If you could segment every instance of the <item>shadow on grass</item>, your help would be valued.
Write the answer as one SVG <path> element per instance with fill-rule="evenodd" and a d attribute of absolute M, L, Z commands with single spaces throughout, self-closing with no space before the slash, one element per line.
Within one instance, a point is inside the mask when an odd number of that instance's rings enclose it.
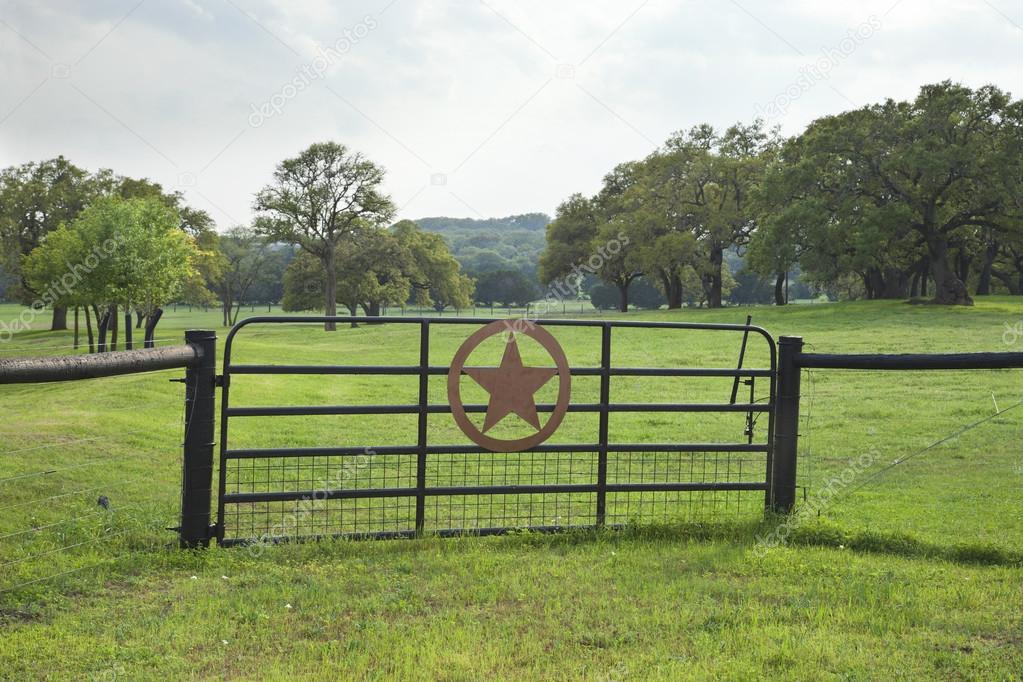
<path fill-rule="evenodd" d="M 963 564 L 1023 567 L 1023 552 L 984 543 L 966 543 L 946 545 L 925 541 L 904 533 L 868 531 L 848 531 L 839 527 L 825 524 L 812 524 L 795 529 L 788 537 L 788 545 L 839 548 L 853 551 L 894 555 L 912 558 L 939 560 Z"/>
<path fill-rule="evenodd" d="M 512 531 L 502 536 L 482 537 L 471 534 L 443 538 L 429 533 L 420 539 L 386 540 L 351 539 L 342 537 L 311 542 L 281 543 L 299 548 L 292 551 L 300 555 L 364 556 L 368 554 L 413 555 L 442 547 L 452 551 L 475 551 L 486 545 L 508 549 L 536 548 L 552 549 L 595 544 L 619 544 L 631 542 L 721 542 L 733 544 L 738 549 L 751 549 L 780 525 L 785 519 L 776 517 L 764 520 L 730 521 L 707 523 L 678 523 L 651 525 L 627 525 L 617 528 L 584 528 L 550 532 Z M 788 547 L 817 547 L 856 552 L 891 555 L 914 559 L 942 560 L 960 564 L 1023 567 L 1023 552 L 989 544 L 975 543 L 945 545 L 929 542 L 904 533 L 847 530 L 837 526 L 816 522 L 793 529 L 784 545 Z M 252 547 L 240 546 L 222 551 L 247 553 Z M 274 553 L 260 551 L 258 555 L 273 561 Z"/>

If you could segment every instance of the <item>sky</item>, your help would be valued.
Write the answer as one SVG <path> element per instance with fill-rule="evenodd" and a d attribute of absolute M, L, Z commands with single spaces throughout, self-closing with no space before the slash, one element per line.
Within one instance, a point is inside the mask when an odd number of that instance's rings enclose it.
<path fill-rule="evenodd" d="M 673 132 L 706 122 L 719 128 L 758 117 L 790 136 L 816 118 L 892 98 L 911 99 L 922 84 L 949 79 L 974 87 L 991 83 L 1023 97 L 1023 3 L 1000 0 L 867 0 L 843 3 L 802 0 L 523 0 L 355 0 L 346 2 L 266 0 L 0 0 L 0 167 L 63 155 L 82 167 L 153 179 L 211 214 L 221 230 L 251 221 L 253 194 L 271 181 L 275 165 L 315 142 L 334 139 L 386 168 L 385 186 L 404 219 L 429 216 L 492 217 L 537 211 L 550 213 L 574 191 L 592 195 L 615 164 L 647 156 Z"/>

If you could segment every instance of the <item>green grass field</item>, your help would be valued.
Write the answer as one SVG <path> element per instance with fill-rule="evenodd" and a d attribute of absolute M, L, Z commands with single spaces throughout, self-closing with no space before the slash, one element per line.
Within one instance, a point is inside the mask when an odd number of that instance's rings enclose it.
<path fill-rule="evenodd" d="M 808 512 L 787 527 L 787 542 L 760 552 L 781 521 L 762 519 L 762 495 L 666 496 L 621 502 L 616 517 L 627 529 L 477 538 L 325 542 L 187 552 L 175 549 L 180 492 L 183 391 L 179 370 L 63 384 L 0 386 L 0 678 L 109 679 L 197 678 L 472 679 L 753 679 L 1023 679 L 1023 406 L 995 415 L 1023 400 L 1023 371 L 913 373 L 815 371 L 804 376 L 799 480 Z M 743 323 L 746 313 L 775 336 L 796 334 L 817 352 L 949 352 L 1023 350 L 1023 337 L 1007 332 L 1023 322 L 1023 301 L 992 296 L 965 310 L 890 302 L 640 313 L 611 318 Z M 419 332 L 412 326 L 384 324 L 324 333 L 314 327 L 252 328 L 237 339 L 235 362 L 417 364 Z M 403 444 L 415 439 L 415 416 L 241 418 L 231 422 L 231 447 Z M 414 403 L 418 389 L 415 377 L 244 377 L 232 384 L 232 405 Z M 737 357 L 739 336 L 714 333 L 615 332 L 612 362 L 642 366 L 730 366 Z M 744 415 L 615 415 L 611 419 L 612 439 L 619 442 L 741 442 Z M 612 399 L 624 402 L 726 402 L 731 379 L 627 379 L 613 381 Z M 235 471 L 238 486 L 296 489 L 336 472 L 341 463 L 324 458 L 311 470 Z M 0 359 L 71 352 L 71 334 L 38 328 L 0 344 Z M 368 521 L 396 527 L 409 520 L 405 504 L 310 513 L 309 525 Z M 555 330 L 574 367 L 597 364 L 600 338 L 593 329 Z M 168 312 L 156 333 L 164 345 L 180 342 L 185 328 L 219 328 L 218 313 Z M 588 518 L 590 500 L 566 498 L 516 511 L 531 522 Z M 436 504 L 429 527 L 485 523 L 490 509 Z M 408 467 L 379 456 L 350 483 L 358 486 L 406 480 Z M 431 365 L 445 365 L 471 327 L 442 326 L 431 337 Z M 596 415 L 571 413 L 555 437 L 560 443 L 592 441 Z M 447 414 L 430 416 L 430 442 L 466 442 Z M 515 475 L 578 476 L 582 463 L 562 456 L 547 473 L 534 461 Z M 818 495 L 866 456 L 870 463 L 824 505 Z M 573 382 L 573 402 L 594 402 L 599 381 L 583 376 Z M 269 516 L 263 511 L 238 517 L 236 530 L 260 532 Z M 651 457 L 636 464 L 672 476 L 674 464 Z M 445 402 L 443 376 L 430 380 L 431 401 Z M 752 344 L 746 366 L 764 366 L 764 346 Z M 718 474 L 758 476 L 752 457 L 739 475 L 726 465 Z M 21 308 L 0 305 L 0 320 L 14 321 Z M 523 358 L 543 362 L 537 350 L 523 343 Z M 513 463 L 496 463 L 488 475 L 506 475 Z M 452 461 L 437 477 L 463 475 Z M 468 399 L 485 403 L 485 394 L 466 387 Z M 500 424 L 498 436 L 513 437 L 514 427 Z M 96 505 L 100 494 L 110 498 L 109 511 Z M 495 360 L 499 348 L 480 348 Z"/>

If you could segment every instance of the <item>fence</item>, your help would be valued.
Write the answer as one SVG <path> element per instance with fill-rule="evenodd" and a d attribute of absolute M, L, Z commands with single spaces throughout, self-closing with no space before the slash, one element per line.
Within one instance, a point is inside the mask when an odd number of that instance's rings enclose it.
<path fill-rule="evenodd" d="M 478 477 L 481 463 L 494 460 L 479 448 L 430 443 L 427 415 L 450 412 L 450 406 L 430 404 L 426 387 L 430 377 L 447 373 L 449 368 L 429 364 L 430 329 L 436 325 L 483 325 L 488 319 L 393 318 L 379 321 L 419 327 L 420 363 L 412 366 L 350 366 L 238 365 L 231 362 L 230 341 L 240 329 L 251 324 L 322 323 L 324 318 L 255 318 L 241 322 L 230 334 L 221 378 L 216 373 L 216 336 L 212 331 L 188 331 L 183 346 L 102 354 L 0 361 L 0 384 L 56 382 L 180 368 L 186 369 L 180 524 L 176 529 L 181 547 L 206 546 L 213 537 L 227 542 L 252 539 L 249 533 L 225 538 L 229 505 L 300 501 L 311 493 L 300 487 L 283 490 L 227 490 L 228 481 L 240 484 L 238 462 L 273 461 L 301 468 L 304 459 L 355 456 L 364 449 L 328 446 L 315 449 L 276 448 L 262 451 L 230 447 L 228 425 L 231 419 L 294 414 L 412 414 L 419 419 L 419 440 L 406 446 L 375 449 L 381 457 L 406 458 L 410 467 L 401 470 L 409 486 L 380 485 L 398 480 L 398 472 L 386 472 L 348 489 L 325 490 L 327 500 L 410 500 L 408 525 L 393 532 L 352 526 L 355 535 L 401 536 L 439 529 L 425 520 L 424 501 L 444 496 L 459 497 L 544 494 L 587 495 L 586 518 L 599 525 L 615 515 L 609 503 L 614 495 L 735 491 L 764 492 L 767 508 L 784 513 L 792 510 L 796 502 L 801 382 L 801 369 L 897 371 L 962 370 L 1023 368 L 1023 353 L 863 355 L 804 353 L 801 337 L 780 337 L 776 365 L 774 340 L 764 331 L 748 325 L 712 325 L 623 321 L 547 320 L 550 326 L 592 328 L 600 334 L 600 366 L 573 368 L 572 374 L 599 378 L 600 402 L 573 406 L 570 411 L 597 413 L 600 425 L 594 442 L 541 446 L 514 455 L 527 462 L 525 479 L 509 483 L 431 484 L 430 457 L 446 463 L 448 475 L 457 468 L 452 457 L 473 456 Z M 232 376 L 245 374 L 406 375 L 420 380 L 420 400 L 416 405 L 253 407 L 229 405 L 228 388 Z M 613 365 L 610 361 L 611 330 L 624 328 L 758 333 L 768 341 L 771 361 L 767 368 L 728 368 L 682 367 L 659 369 Z M 765 442 L 713 443 L 666 441 L 660 444 L 615 443 L 608 433 L 607 418 L 610 413 L 627 411 L 767 414 L 771 422 Z M 736 379 L 730 404 L 623 404 L 610 401 L 610 383 L 613 376 L 716 376 Z M 219 512 L 216 524 L 211 523 L 215 433 L 215 388 L 223 385 Z M 735 403 L 739 379 L 753 380 L 758 377 L 769 380 L 772 388 L 768 403 Z M 530 471 L 546 472 L 550 457 L 581 466 L 566 481 L 529 480 Z M 640 471 L 659 471 L 664 480 L 612 480 L 617 465 L 631 474 L 634 463 Z M 443 532 L 500 532 L 516 524 L 444 528 Z M 699 456 L 703 458 L 699 479 L 684 480 L 679 476 L 688 455 L 691 474 Z M 743 453 L 764 455 L 756 462 L 743 460 Z M 481 412 L 484 406 L 466 406 L 468 412 Z M 365 318 L 330 318 L 341 323 Z M 740 467 L 738 479 L 732 477 L 735 462 Z M 728 457 L 719 471 L 717 456 Z"/>
<path fill-rule="evenodd" d="M 776 461 L 773 483 L 776 492 L 775 503 L 776 510 L 783 513 L 790 512 L 795 506 L 802 370 L 806 369 L 829 370 L 882 371 L 985 370 L 1023 368 L 1023 352 L 962 353 L 950 354 L 827 354 L 803 352 L 804 343 L 802 337 L 783 336 L 778 339 L 779 360 L 774 444 Z"/>
<path fill-rule="evenodd" d="M 215 387 L 216 383 L 216 336 L 214 331 L 186 331 L 185 345 L 97 354 L 23 359 L 0 360 L 0 384 L 60 382 L 140 373 L 179 368 L 185 368 L 185 391 L 182 489 L 180 525 L 177 529 L 182 548 L 208 545 L 213 467 Z"/>

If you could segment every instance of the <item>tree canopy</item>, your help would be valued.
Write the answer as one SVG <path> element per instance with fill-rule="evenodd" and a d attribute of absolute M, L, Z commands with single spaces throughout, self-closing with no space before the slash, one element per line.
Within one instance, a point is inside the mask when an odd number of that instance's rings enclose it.
<path fill-rule="evenodd" d="M 274 173 L 274 182 L 257 193 L 253 208 L 261 215 L 256 224 L 257 231 L 267 238 L 297 245 L 305 252 L 319 260 L 325 274 L 324 295 L 325 315 L 334 316 L 337 312 L 338 276 L 338 254 L 344 243 L 356 239 L 361 231 L 384 225 L 394 214 L 394 205 L 381 189 L 385 171 L 362 155 L 334 141 L 312 144 L 297 156 L 281 162 Z M 333 322 L 326 322 L 325 327 L 329 332 L 337 328 Z"/>

